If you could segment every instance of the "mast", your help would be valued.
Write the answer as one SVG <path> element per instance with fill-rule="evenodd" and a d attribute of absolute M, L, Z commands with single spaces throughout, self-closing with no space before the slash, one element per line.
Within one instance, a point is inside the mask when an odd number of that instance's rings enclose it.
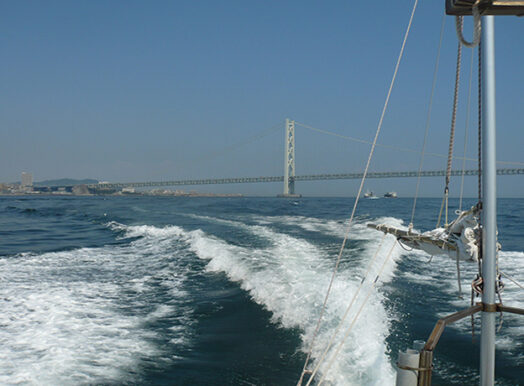
<path fill-rule="evenodd" d="M 524 16 L 524 2 L 503 0 L 498 1 L 488 0 L 446 0 L 446 13 L 456 15 L 470 15 L 479 12 L 483 15 L 481 19 L 481 44 L 482 52 L 481 61 L 482 77 L 481 81 L 482 99 L 481 103 L 482 111 L 482 208 L 481 212 L 482 220 L 482 277 L 483 281 L 480 350 L 480 382 L 482 386 L 494 385 L 495 367 L 495 312 L 499 309 L 508 309 L 501 304 L 495 304 L 497 285 L 497 219 L 496 206 L 497 202 L 496 191 L 496 129 L 495 94 L 495 52 L 494 29 L 494 15 L 511 15 Z M 522 310 L 515 309 L 510 312 L 522 313 Z"/>
<path fill-rule="evenodd" d="M 482 202 L 482 265 L 483 287 L 482 300 L 484 307 L 481 318 L 480 359 L 480 385 L 494 385 L 495 361 L 495 293 L 496 271 L 497 239 L 496 188 L 496 140 L 495 101 L 495 63 L 494 30 L 494 15 L 482 17 L 482 98 Z"/>
<path fill-rule="evenodd" d="M 481 215 L 482 219 L 482 264 L 481 268 L 482 288 L 482 302 L 440 319 L 420 352 L 418 367 L 399 361 L 397 379 L 405 372 L 418 372 L 417 386 L 431 385 L 433 352 L 446 326 L 481 311 L 480 366 L 480 385 L 485 386 L 493 386 L 495 379 L 495 313 L 498 311 L 524 315 L 524 309 L 504 306 L 501 302 L 495 304 L 498 277 L 497 266 L 497 218 L 496 207 L 497 203 L 496 182 L 496 123 L 495 100 L 495 64 L 494 15 L 511 15 L 524 16 L 524 1 L 494 0 L 446 0 L 446 14 L 458 16 L 473 15 L 475 26 L 474 39 L 472 43 L 465 41 L 462 35 L 462 21 L 456 18 L 457 34 L 462 44 L 473 48 L 478 42 L 478 28 L 481 29 L 481 44 L 482 51 L 480 72 L 482 71 L 481 85 L 482 95 L 481 105 L 482 169 Z"/>

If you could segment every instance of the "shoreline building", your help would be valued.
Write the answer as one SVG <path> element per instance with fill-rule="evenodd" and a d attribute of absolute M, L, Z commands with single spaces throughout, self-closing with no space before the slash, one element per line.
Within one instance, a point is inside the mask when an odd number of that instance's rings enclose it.
<path fill-rule="evenodd" d="M 21 185 L 29 187 L 33 185 L 33 175 L 30 173 L 22 172 L 21 175 Z"/>

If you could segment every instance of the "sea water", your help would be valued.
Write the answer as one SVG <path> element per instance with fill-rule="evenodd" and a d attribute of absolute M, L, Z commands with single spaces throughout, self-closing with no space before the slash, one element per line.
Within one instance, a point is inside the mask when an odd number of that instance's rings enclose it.
<path fill-rule="evenodd" d="M 109 384 L 230 385 L 295 385 L 299 377 L 313 337 L 354 199 L 346 198 L 156 197 L 5 197 L 0 198 L 0 384 L 42 384 L 46 385 Z M 317 380 L 323 377 L 332 385 L 394 385 L 397 352 L 410 347 L 413 341 L 427 339 L 437 319 L 470 306 L 470 283 L 478 269 L 475 263 L 461 262 L 463 299 L 459 298 L 455 260 L 402 249 L 394 238 L 365 227 L 370 222 L 406 227 L 411 213 L 412 198 L 361 200 L 316 338 L 310 368 L 314 369 L 355 294 L 359 292 L 330 353 L 340 347 L 348 326 L 352 325 L 335 359 L 330 354 L 320 367 Z M 437 347 L 434 362 L 434 384 L 478 385 L 479 342 L 480 318 L 475 318 L 475 336 L 472 340 L 470 318 L 447 327 Z M 501 199 L 498 203 L 498 230 L 502 248 L 499 265 L 501 272 L 524 284 L 524 199 Z M 521 316 L 505 314 L 497 337 L 496 370 L 497 385 L 524 385 L 524 321 Z M 435 226 L 441 199 L 418 199 L 414 228 L 425 231 Z M 507 306 L 524 307 L 523 290 L 506 278 L 502 299 Z M 475 204 L 474 200 L 466 200 L 465 208 Z M 458 202 L 452 200 L 450 210 L 456 209 Z"/>

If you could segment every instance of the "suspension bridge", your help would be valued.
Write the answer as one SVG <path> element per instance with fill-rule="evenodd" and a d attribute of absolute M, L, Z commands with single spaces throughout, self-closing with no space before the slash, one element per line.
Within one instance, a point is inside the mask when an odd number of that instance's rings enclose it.
<path fill-rule="evenodd" d="M 279 196 L 295 196 L 295 181 L 340 180 L 361 179 L 364 173 L 311 174 L 303 175 L 296 175 L 295 170 L 295 120 L 285 119 L 284 175 L 278 176 L 240 177 L 200 179 L 169 180 L 142 182 L 106 182 L 88 185 L 89 188 L 96 190 L 116 190 L 126 188 L 137 188 L 204 185 L 254 183 L 274 183 L 279 182 L 283 183 L 283 193 Z M 373 172 L 367 173 L 366 178 L 402 178 L 423 177 L 445 177 L 445 170 L 427 170 L 425 171 L 405 171 Z M 497 168 L 497 175 L 524 175 L 524 168 Z M 370 142 L 356 138 L 344 136 L 302 124 L 300 125 L 313 130 L 362 143 L 370 144 Z M 474 169 L 467 170 L 451 170 L 451 176 L 473 176 L 478 175 L 478 170 Z M 411 149 L 398 148 L 397 150 L 417 152 Z M 393 147 L 386 145 L 378 145 L 386 147 Z M 433 155 L 442 156 L 438 154 L 427 153 Z"/>
<path fill-rule="evenodd" d="M 258 177 L 242 177 L 211 179 L 198 179 L 145 182 L 115 183 L 104 183 L 87 185 L 91 188 L 97 187 L 111 189 L 119 189 L 127 187 L 141 188 L 146 187 L 181 186 L 200 185 L 223 184 L 283 182 L 285 176 L 262 176 Z M 332 180 L 351 179 L 361 179 L 364 173 L 340 173 L 338 174 L 324 174 L 300 175 L 288 177 L 288 194 L 294 194 L 294 189 L 289 188 L 296 181 Z M 367 174 L 366 178 L 405 178 L 418 176 L 418 171 L 406 171 L 404 172 L 371 172 Z M 524 175 L 524 168 L 503 168 L 497 170 L 497 175 Z M 434 171 L 423 171 L 420 173 L 421 177 L 441 177 L 445 176 L 445 170 L 436 170 Z M 473 176 L 478 175 L 478 170 L 471 169 L 463 171 L 465 176 Z M 462 170 L 452 170 L 452 176 L 462 176 Z"/>

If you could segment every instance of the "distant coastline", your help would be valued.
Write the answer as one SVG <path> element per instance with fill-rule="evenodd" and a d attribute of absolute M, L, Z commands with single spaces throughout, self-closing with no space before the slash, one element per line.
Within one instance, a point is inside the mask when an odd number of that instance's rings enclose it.
<path fill-rule="evenodd" d="M 191 191 L 187 192 L 182 190 L 157 189 L 142 191 L 138 191 L 134 188 L 127 187 L 121 188 L 107 188 L 97 180 L 93 179 L 84 179 L 80 180 L 67 178 L 41 181 L 29 185 L 25 185 L 21 183 L 0 183 L 0 195 L 5 196 L 107 196 L 153 196 L 176 197 L 242 197 L 244 194 L 235 193 L 231 194 L 213 193 L 203 193 L 195 191 Z"/>

